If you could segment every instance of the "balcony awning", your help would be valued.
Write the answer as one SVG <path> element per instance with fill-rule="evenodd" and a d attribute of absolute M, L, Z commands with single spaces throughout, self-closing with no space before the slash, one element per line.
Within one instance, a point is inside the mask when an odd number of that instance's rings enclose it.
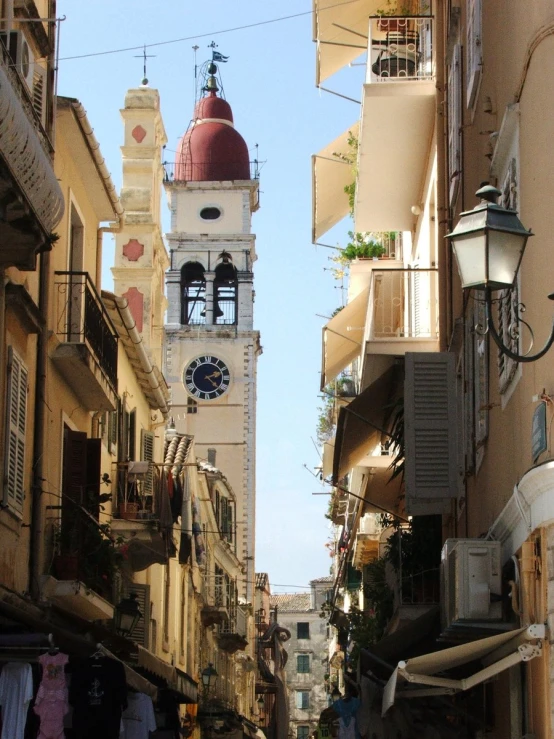
<path fill-rule="evenodd" d="M 359 134 L 359 121 L 356 122 L 316 154 L 312 156 L 312 243 L 316 242 L 330 229 L 349 213 L 349 200 L 344 188 L 355 180 L 355 176 L 352 165 L 339 156 L 349 154 L 348 138 L 350 133 L 357 138 Z"/>
<path fill-rule="evenodd" d="M 322 460 L 322 473 L 324 479 L 328 478 L 332 474 L 332 470 L 334 451 L 335 440 L 334 437 L 328 441 L 324 443 L 323 447 Z"/>
<path fill-rule="evenodd" d="M 362 352 L 362 340 L 364 335 L 369 291 L 369 287 L 361 292 L 335 315 L 328 322 L 323 328 L 321 390 L 331 381 Z"/>
<path fill-rule="evenodd" d="M 411 698 L 454 693 L 467 690 L 522 662 L 529 661 L 541 655 L 542 651 L 541 640 L 545 638 L 546 629 L 542 623 L 533 625 L 417 657 L 406 661 L 400 661 L 384 690 L 382 709 L 382 716 L 393 706 L 396 697 Z M 471 663 L 479 660 L 485 666 L 464 679 L 453 679 L 437 675 L 450 669 Z M 421 688 L 398 690 L 400 680 L 425 686 Z"/>
<path fill-rule="evenodd" d="M 403 481 L 401 474 L 391 480 L 392 470 L 388 467 L 375 467 L 370 470 L 368 482 L 364 496 L 365 500 L 364 511 L 381 514 L 385 511 L 392 513 L 399 513 L 400 499 L 402 493 Z M 371 458 L 368 458 L 367 465 L 371 465 Z"/>
<path fill-rule="evenodd" d="M 427 169 L 429 162 L 434 127 L 435 105 L 435 83 L 423 81 L 364 84 L 364 91 L 359 141 L 358 176 L 355 203 L 355 231 L 411 231 L 414 219 L 411 207 L 420 203 Z"/>
<path fill-rule="evenodd" d="M 336 483 L 365 457 L 378 443 L 383 433 L 387 418 L 390 413 L 390 405 L 397 385 L 400 379 L 400 368 L 395 365 L 389 369 L 368 387 L 348 405 L 340 408 L 335 440 L 335 451 L 333 463 L 333 481 Z"/>
<path fill-rule="evenodd" d="M 376 14 L 377 9 L 384 4 L 381 0 L 313 0 L 313 39 L 317 42 L 316 63 L 316 82 L 318 86 L 328 78 L 362 54 L 367 51 L 369 20 L 369 16 Z"/>

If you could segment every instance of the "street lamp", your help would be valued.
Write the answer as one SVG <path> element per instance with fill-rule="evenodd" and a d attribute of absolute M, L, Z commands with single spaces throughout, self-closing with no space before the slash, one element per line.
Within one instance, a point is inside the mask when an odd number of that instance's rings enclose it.
<path fill-rule="evenodd" d="M 515 283 L 528 238 L 534 234 L 523 226 L 518 217 L 516 211 L 507 209 L 497 204 L 496 200 L 501 194 L 499 190 L 485 183 L 475 194 L 482 200 L 473 210 L 462 213 L 457 224 L 451 233 L 446 236 L 450 240 L 457 263 L 463 289 L 473 289 L 484 293 L 487 329 L 502 353 L 517 362 L 532 362 L 543 356 L 554 343 L 554 325 L 550 336 L 544 347 L 533 356 L 528 353 L 521 355 L 514 352 L 504 344 L 495 327 L 492 315 L 492 291 L 511 289 Z M 517 315 L 517 323 L 525 323 L 533 338 L 532 328 Z M 512 327 L 511 332 L 517 337 L 517 327 Z M 549 299 L 554 299 L 554 293 L 549 295 Z M 518 309 L 522 311 L 526 308 L 522 305 Z"/>
<path fill-rule="evenodd" d="M 201 674 L 202 682 L 206 694 L 208 694 L 211 685 L 214 684 L 218 676 L 217 670 L 214 668 L 212 663 L 209 663 L 208 667 L 203 670 Z"/>
<path fill-rule="evenodd" d="M 131 637 L 139 621 L 143 615 L 140 610 L 138 600 L 138 595 L 132 591 L 128 597 L 122 599 L 118 605 L 114 609 L 114 623 L 115 631 L 119 634 L 126 637 Z"/>

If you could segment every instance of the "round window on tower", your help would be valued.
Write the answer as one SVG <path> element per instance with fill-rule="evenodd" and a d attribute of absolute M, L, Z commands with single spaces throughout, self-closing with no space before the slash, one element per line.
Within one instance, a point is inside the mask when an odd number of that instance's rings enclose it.
<path fill-rule="evenodd" d="M 200 210 L 200 218 L 204 220 L 213 221 L 217 220 L 221 217 L 222 213 L 221 209 L 216 206 L 206 206 Z"/>

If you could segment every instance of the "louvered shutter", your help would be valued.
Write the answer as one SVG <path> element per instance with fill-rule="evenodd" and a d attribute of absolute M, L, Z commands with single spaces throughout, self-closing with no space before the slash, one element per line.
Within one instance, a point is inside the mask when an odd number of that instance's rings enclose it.
<path fill-rule="evenodd" d="M 147 649 L 149 648 L 150 612 L 150 585 L 128 582 L 123 582 L 121 589 L 122 598 L 129 597 L 131 593 L 136 594 L 140 610 L 143 615 L 132 634 L 132 640 Z"/>
<path fill-rule="evenodd" d="M 450 510 L 450 499 L 457 494 L 458 467 L 455 358 L 453 353 L 407 353 L 405 360 L 405 457 L 406 483 L 406 512 L 410 515 L 423 515 L 445 513 Z"/>
<path fill-rule="evenodd" d="M 26 417 L 28 372 L 21 359 L 8 347 L 8 373 L 7 404 L 8 416 L 6 466 L 6 496 L 8 505 L 15 511 L 21 513 L 23 508 L 24 494 L 25 452 L 25 433 Z"/>
<path fill-rule="evenodd" d="M 143 429 L 141 431 L 141 460 L 152 462 L 154 461 L 154 433 Z M 144 486 L 143 490 L 146 495 L 153 495 L 153 469 L 150 464 L 147 475 L 144 481 Z"/>

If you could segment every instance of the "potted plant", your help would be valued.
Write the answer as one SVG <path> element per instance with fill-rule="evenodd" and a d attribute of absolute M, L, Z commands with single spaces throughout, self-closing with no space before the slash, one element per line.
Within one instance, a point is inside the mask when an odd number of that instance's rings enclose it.
<path fill-rule="evenodd" d="M 384 7 L 376 10 L 376 15 L 381 16 L 377 22 L 378 29 L 385 32 L 397 32 L 407 30 L 409 21 L 397 16 L 408 16 L 413 13 L 412 9 L 410 4 L 398 4 L 392 0 L 386 0 Z"/>
<path fill-rule="evenodd" d="M 79 536 L 75 526 L 68 525 L 66 521 L 64 526 L 61 522 L 54 526 L 54 546 L 53 569 L 55 577 L 59 580 L 77 580 L 79 577 Z"/>

